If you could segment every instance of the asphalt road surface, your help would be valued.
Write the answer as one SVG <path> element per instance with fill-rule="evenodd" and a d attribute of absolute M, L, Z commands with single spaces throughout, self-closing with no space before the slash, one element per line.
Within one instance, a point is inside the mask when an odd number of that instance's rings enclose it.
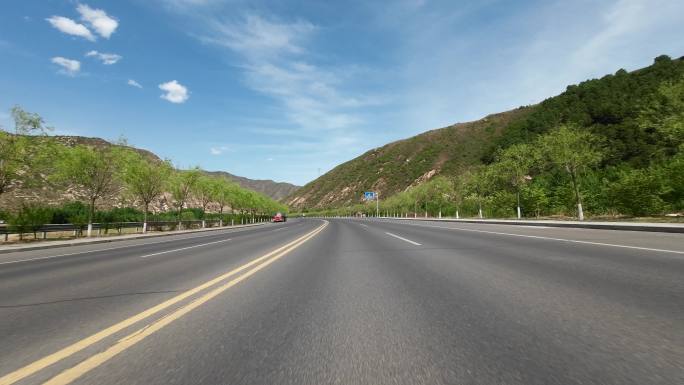
<path fill-rule="evenodd" d="M 332 384 L 684 384 L 684 235 L 677 234 L 361 219 L 311 219 L 249 228 L 0 255 L 0 384 Z"/>

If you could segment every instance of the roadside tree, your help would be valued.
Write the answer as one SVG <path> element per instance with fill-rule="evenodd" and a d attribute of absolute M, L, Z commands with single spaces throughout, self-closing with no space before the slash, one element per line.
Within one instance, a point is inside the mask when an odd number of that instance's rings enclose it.
<path fill-rule="evenodd" d="M 171 164 L 167 161 L 158 162 L 153 160 L 145 159 L 141 154 L 131 151 L 127 151 L 125 155 L 125 162 L 122 163 L 121 177 L 129 193 L 137 200 L 141 203 L 143 210 L 143 233 L 146 233 L 147 227 L 149 207 L 151 203 L 162 195 L 168 185 L 169 179 L 173 171 Z"/>
<path fill-rule="evenodd" d="M 580 191 L 580 178 L 583 172 L 597 165 L 601 160 L 603 155 L 598 144 L 599 140 L 596 136 L 587 131 L 580 130 L 574 127 L 566 125 L 562 125 L 540 138 L 538 144 L 544 158 L 550 167 L 564 170 L 570 177 L 576 201 L 578 216 L 579 220 L 584 220 L 584 214 L 582 204 L 582 195 Z"/>

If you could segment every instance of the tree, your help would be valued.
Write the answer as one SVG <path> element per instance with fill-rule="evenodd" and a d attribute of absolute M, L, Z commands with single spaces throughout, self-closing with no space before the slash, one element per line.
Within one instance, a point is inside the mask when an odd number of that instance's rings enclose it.
<path fill-rule="evenodd" d="M 569 174 L 573 189 L 577 206 L 579 220 L 584 220 L 584 215 L 582 205 L 582 197 L 580 191 L 580 175 L 586 170 L 598 164 L 602 158 L 602 153 L 598 146 L 598 138 L 594 135 L 587 131 L 581 131 L 574 127 L 566 125 L 561 125 L 539 139 L 538 143 L 544 157 L 550 166 L 558 169 L 562 169 Z"/>
<path fill-rule="evenodd" d="M 483 215 L 482 202 L 491 194 L 493 185 L 493 178 L 492 169 L 489 167 L 481 167 L 469 175 L 466 189 L 469 193 L 469 195 L 473 196 L 477 202 L 478 208 L 478 216 L 481 220 L 484 216 Z"/>
<path fill-rule="evenodd" d="M 216 187 L 215 178 L 205 175 L 200 175 L 197 179 L 192 189 L 193 196 L 200 200 L 203 216 L 206 211 L 209 204 L 213 201 L 214 195 L 214 190 Z"/>
<path fill-rule="evenodd" d="M 527 180 L 531 168 L 537 161 L 537 151 L 534 151 L 532 147 L 523 143 L 510 146 L 499 153 L 498 160 L 494 166 L 497 174 L 505 180 L 507 185 L 511 187 L 516 192 L 517 206 L 517 219 L 521 218 L 520 196 L 522 187 Z"/>
<path fill-rule="evenodd" d="M 448 203 L 452 193 L 452 185 L 448 179 L 440 176 L 434 178 L 425 184 L 425 192 L 427 201 L 438 208 L 438 216 L 441 217 L 442 213 L 442 208 Z"/>
<path fill-rule="evenodd" d="M 173 169 L 168 161 L 159 162 L 146 159 L 137 152 L 127 151 L 126 158 L 121 171 L 121 177 L 129 193 L 135 197 L 143 205 L 143 233 L 147 232 L 147 220 L 150 203 L 161 196 L 168 183 L 170 175 L 172 174 Z"/>
<path fill-rule="evenodd" d="M 174 205 L 178 208 L 178 218 L 179 224 L 182 219 L 182 212 L 183 208 L 187 202 L 194 187 L 201 175 L 199 168 L 196 167 L 191 170 L 177 171 L 170 179 L 170 186 L 172 197 L 174 201 Z"/>
<path fill-rule="evenodd" d="M 648 169 L 638 169 L 626 170 L 621 173 L 619 179 L 611 184 L 609 194 L 613 203 L 624 213 L 636 216 L 640 216 L 647 215 L 651 213 L 661 213 L 667 207 L 664 201 L 661 197 L 669 192 L 666 179 L 662 177 L 657 169 L 650 168 Z"/>
<path fill-rule="evenodd" d="M 522 187 L 521 194 L 523 199 L 526 204 L 533 208 L 535 217 L 539 217 L 544 207 L 546 207 L 549 203 L 549 199 L 546 191 L 541 185 L 531 183 L 526 185 Z"/>
<path fill-rule="evenodd" d="M 15 106 L 10 110 L 15 124 L 14 132 L 10 133 L 0 128 L 0 195 L 17 187 L 31 178 L 40 174 L 40 166 L 48 153 L 45 148 L 49 143 L 48 139 L 39 142 L 30 140 L 29 136 L 38 135 L 44 135 L 52 129 L 46 126 L 44 120 L 38 114 L 27 112 L 19 106 Z"/>
<path fill-rule="evenodd" d="M 652 102 L 642 110 L 639 123 L 641 127 L 647 129 L 654 128 L 676 147 L 684 146 L 684 77 L 675 82 L 666 82 L 659 87 L 656 95 Z"/>
<path fill-rule="evenodd" d="M 76 189 L 78 194 L 83 196 L 88 203 L 88 222 L 87 237 L 92 236 L 92 226 L 96 203 L 100 199 L 114 194 L 117 189 L 118 169 L 121 163 L 121 151 L 115 148 L 99 149 L 80 145 L 72 148 L 65 148 L 58 156 L 56 164 L 56 172 L 53 176 L 54 180 L 64 183 Z"/>
<path fill-rule="evenodd" d="M 451 179 L 451 201 L 455 206 L 456 211 L 455 212 L 456 219 L 460 219 L 460 208 L 463 202 L 466 185 L 466 178 L 467 174 L 459 174 Z"/>
<path fill-rule="evenodd" d="M 238 200 L 238 193 L 239 187 L 235 183 L 223 178 L 218 178 L 214 180 L 212 192 L 213 200 L 219 207 L 219 214 L 222 222 L 223 220 L 223 214 L 225 206 L 231 206 L 233 209 L 236 205 Z"/>
<path fill-rule="evenodd" d="M 32 232 L 35 240 L 37 237 L 37 233 L 45 224 L 49 223 L 52 217 L 52 213 L 49 208 L 33 204 L 23 204 L 18 213 L 10 218 L 9 225 L 15 231 L 19 233 L 20 240 L 23 238 L 23 233 Z"/>

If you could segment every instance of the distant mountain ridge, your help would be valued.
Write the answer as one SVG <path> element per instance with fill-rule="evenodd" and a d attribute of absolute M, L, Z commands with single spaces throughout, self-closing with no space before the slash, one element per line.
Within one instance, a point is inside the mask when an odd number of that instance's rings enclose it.
<path fill-rule="evenodd" d="M 224 176 L 234 181 L 244 188 L 250 189 L 264 194 L 276 200 L 280 201 L 298 190 L 302 186 L 299 186 L 285 182 L 278 182 L 266 179 L 251 179 L 244 177 L 234 175 L 224 171 L 204 171 L 208 174 L 214 176 Z"/>
<path fill-rule="evenodd" d="M 261 193 L 275 200 L 280 200 L 293 193 L 301 187 L 285 182 L 277 182 L 270 180 L 255 180 L 239 176 L 223 171 L 205 171 L 208 175 L 226 177 L 236 182 L 242 187 Z M 54 136 L 53 138 L 59 142 L 67 146 L 86 145 L 94 147 L 105 147 L 117 145 L 101 138 L 93 137 L 71 136 Z M 126 146 L 131 148 L 148 158 L 154 160 L 162 160 L 157 155 L 150 151 L 125 144 Z"/>

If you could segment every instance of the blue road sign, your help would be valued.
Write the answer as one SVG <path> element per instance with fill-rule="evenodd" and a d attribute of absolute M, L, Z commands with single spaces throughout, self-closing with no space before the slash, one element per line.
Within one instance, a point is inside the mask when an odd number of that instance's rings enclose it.
<path fill-rule="evenodd" d="M 364 199 L 367 200 L 374 200 L 375 198 L 375 192 L 365 192 L 364 195 Z"/>

